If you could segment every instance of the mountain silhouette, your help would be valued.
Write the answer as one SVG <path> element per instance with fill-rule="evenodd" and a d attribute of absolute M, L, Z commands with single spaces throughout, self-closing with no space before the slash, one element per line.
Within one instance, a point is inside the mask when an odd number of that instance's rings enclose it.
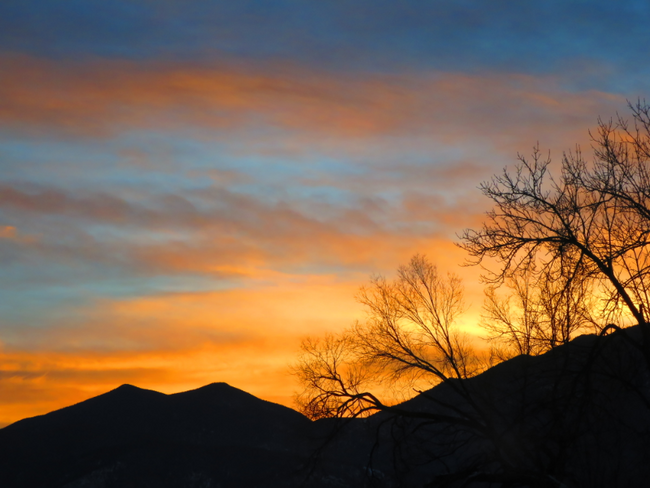
<path fill-rule="evenodd" d="M 22 420 L 0 430 L 0 488 L 110 488 L 305 487 L 564 486 L 644 486 L 650 477 L 650 371 L 638 342 L 638 329 L 603 337 L 583 336 L 540 357 L 516 357 L 464 382 L 449 381 L 396 406 L 396 412 L 382 412 L 364 419 L 311 421 L 295 410 L 262 400 L 224 383 L 216 383 L 191 391 L 168 395 L 127 385 L 81 403 L 37 417 Z"/>
<path fill-rule="evenodd" d="M 0 430 L 0 487 L 163 486 L 210 486 L 211 479 L 221 479 L 221 486 L 282 486 L 291 481 L 304 458 L 304 432 L 312 423 L 299 413 L 286 407 L 261 400 L 245 392 L 223 383 L 216 383 L 192 391 L 168 395 L 127 385 L 81 403 L 41 416 L 22 420 Z"/>

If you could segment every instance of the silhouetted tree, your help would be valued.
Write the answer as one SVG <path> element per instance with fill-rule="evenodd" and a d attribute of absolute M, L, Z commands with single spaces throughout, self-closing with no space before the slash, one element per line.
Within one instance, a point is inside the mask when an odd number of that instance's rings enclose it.
<path fill-rule="evenodd" d="M 379 411 L 389 415 L 390 437 L 396 448 L 396 470 L 407 471 L 415 466 L 435 464 L 439 470 L 449 462 L 460 464 L 457 469 L 437 479 L 440 484 L 465 479 L 473 482 L 526 483 L 530 486 L 555 486 L 547 457 L 535 454 L 548 439 L 550 433 L 524 429 L 522 421 L 538 415 L 538 405 L 528 402 L 513 407 L 509 401 L 495 409 L 497 393 L 469 381 L 487 368 L 487 363 L 462 332 L 457 330 L 456 318 L 463 309 L 462 286 L 456 275 L 441 277 L 436 267 L 422 256 L 415 256 L 408 265 L 399 268 L 397 279 L 389 281 L 382 277 L 374 278 L 370 286 L 362 288 L 358 298 L 368 310 L 368 319 L 337 335 L 329 335 L 322 339 L 306 339 L 302 345 L 302 352 L 295 370 L 305 389 L 296 399 L 302 412 L 313 419 L 332 417 L 363 417 Z M 426 404 L 413 408 L 394 402 L 386 386 L 412 385 L 426 400 Z M 511 417 L 520 419 L 515 430 L 519 436 L 525 432 L 526 442 L 521 444 L 508 425 Z M 426 393 L 435 385 L 445 387 L 443 396 Z M 555 437 L 569 434 L 570 428 L 553 430 Z M 573 398 L 564 389 L 558 398 Z M 472 455 L 457 454 L 465 446 Z M 514 381 L 525 384 L 530 380 L 518 377 Z M 449 460 L 452 454 L 464 461 Z M 481 455 L 473 453 L 481 445 Z"/>
<path fill-rule="evenodd" d="M 406 437 L 417 443 L 438 465 L 434 481 L 440 486 L 465 486 L 495 483 L 499 486 L 575 486 L 585 482 L 587 474 L 575 471 L 576 464 L 597 466 L 602 486 L 626 479 L 623 467 L 635 464 L 597 462 L 603 452 L 613 456 L 628 448 L 635 463 L 646 460 L 650 440 L 622 417 L 617 401 L 625 399 L 645 426 L 650 406 L 647 389 L 650 367 L 650 328 L 646 320 L 650 294 L 650 108 L 642 102 L 630 106 L 634 121 L 599 122 L 593 141 L 595 160 L 588 164 L 579 149 L 563 156 L 559 178 L 550 176 L 551 161 L 535 148 L 531 158 L 519 157 L 520 164 L 481 185 L 482 192 L 495 203 L 481 229 L 464 231 L 460 246 L 470 253 L 471 264 L 484 264 L 491 257 L 497 268 L 485 268 L 488 285 L 484 324 L 502 360 L 519 354 L 504 371 L 511 381 L 504 385 L 492 384 L 490 372 L 475 378 L 488 364 L 454 324 L 462 308 L 462 288 L 456 276 L 441 278 L 433 265 L 419 255 L 399 270 L 397 280 L 390 282 L 379 276 L 359 296 L 369 313 L 368 320 L 340 334 L 320 340 L 306 340 L 296 371 L 305 389 L 297 398 L 303 412 L 313 418 L 365 416 L 377 410 L 392 415 Z M 421 394 L 413 408 L 382 399 L 382 387 L 410 383 L 419 392 L 435 384 L 439 387 Z M 575 335 L 593 326 L 601 335 L 571 343 Z M 529 374 L 530 356 L 548 352 Z M 505 298 L 494 288 L 505 284 L 513 293 Z M 592 459 L 578 461 L 582 449 L 592 453 Z M 615 442 L 617 453 L 606 444 L 622 432 Z M 638 324 L 632 333 L 623 326 Z"/>
<path fill-rule="evenodd" d="M 399 268 L 397 277 L 393 282 L 381 277 L 373 278 L 371 285 L 361 289 L 358 298 L 368 311 L 368 319 L 337 336 L 329 335 L 322 339 L 305 339 L 295 371 L 305 389 L 297 398 L 297 402 L 303 412 L 311 418 L 357 416 L 388 407 L 372 391 L 382 386 L 404 383 L 430 387 L 441 382 L 469 377 L 482 370 L 482 366 L 464 334 L 458 331 L 455 321 L 463 309 L 463 289 L 459 278 L 455 275 L 441 276 L 435 266 L 422 256 L 415 256 L 408 265 Z"/>
<path fill-rule="evenodd" d="M 578 276 L 594 285 L 604 298 L 601 310 L 613 317 L 623 309 L 637 324 L 644 324 L 649 302 L 648 281 L 650 270 L 650 150 L 650 107 L 640 102 L 631 108 L 635 122 L 631 125 L 620 117 L 616 123 L 600 121 L 596 134 L 592 136 L 595 158 L 591 164 L 584 159 L 579 149 L 563 156 L 560 175 L 557 179 L 550 175 L 550 158 L 542 158 L 539 149 L 535 149 L 531 158 L 519 157 L 520 163 L 513 171 L 507 170 L 480 186 L 483 193 L 494 202 L 494 209 L 489 212 L 482 228 L 463 232 L 460 246 L 470 254 L 473 264 L 481 264 L 486 257 L 497 258 L 497 270 L 488 270 L 484 277 L 488 282 L 499 284 L 511 277 L 534 268 L 540 273 L 560 272 L 564 276 Z"/>
<path fill-rule="evenodd" d="M 531 355 L 539 355 L 560 345 L 568 343 L 578 334 L 598 331 L 602 326 L 594 315 L 597 305 L 590 282 L 580 275 L 580 269 L 557 269 L 549 268 L 541 273 L 536 273 L 533 266 L 504 280 L 506 295 L 497 286 L 488 286 L 485 291 L 482 326 L 488 334 L 486 339 L 492 343 L 492 355 L 500 361 L 522 354 Z M 570 275 L 566 275 L 566 271 L 572 271 Z"/>

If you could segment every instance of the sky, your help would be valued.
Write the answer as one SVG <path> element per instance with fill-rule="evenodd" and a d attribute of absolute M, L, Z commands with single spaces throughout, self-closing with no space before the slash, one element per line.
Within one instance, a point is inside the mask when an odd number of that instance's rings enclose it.
<path fill-rule="evenodd" d="M 455 272 L 464 279 L 468 308 L 463 325 L 472 332 L 480 316 L 482 293 L 478 269 L 461 267 L 466 257 L 455 244 L 462 229 L 478 227 L 490 206 L 477 187 L 538 145 L 556 159 L 579 144 L 589 155 L 589 132 L 599 120 L 627 114 L 627 103 L 650 96 L 650 3 L 645 1 L 559 0 L 532 2 L 497 0 L 214 1 L 146 0 L 6 0 L 0 3 L 0 426 L 87 399 L 127 383 L 172 394 L 221 380 L 268 400 L 290 405 L 298 386 L 290 371 L 302 338 L 342 330 L 365 315 L 354 294 L 375 273 L 390 277 L 416 253 L 424 254 L 444 272 Z"/>

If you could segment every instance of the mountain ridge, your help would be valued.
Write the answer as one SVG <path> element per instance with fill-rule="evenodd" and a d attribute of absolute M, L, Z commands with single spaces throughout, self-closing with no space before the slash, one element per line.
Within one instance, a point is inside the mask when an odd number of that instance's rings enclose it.
<path fill-rule="evenodd" d="M 638 481 L 650 478 L 650 410 L 642 401 L 650 382 L 650 373 L 638 349 L 629 340 L 637 331 L 603 337 L 583 336 L 540 357 L 518 356 L 464 382 L 461 390 L 453 382 L 437 386 L 399 406 L 425 416 L 407 419 L 380 412 L 365 419 L 312 421 L 291 408 L 260 399 L 223 381 L 180 393 L 166 394 L 125 384 L 96 397 L 40 416 L 23 419 L 0 430 L 0 486 L 10 488 L 120 488 L 289 487 L 436 486 L 448 482 L 452 473 L 467 473 L 470 468 L 486 479 L 503 475 L 492 461 L 495 438 L 477 436 L 477 432 L 462 424 L 426 420 L 426 415 L 473 420 L 475 425 L 492 425 L 500 442 L 514 446 L 514 454 L 527 470 L 553 468 L 553 476 L 577 480 L 565 486 L 638 486 Z M 534 459 L 538 452 L 552 452 L 568 448 L 565 456 Z M 585 364 L 592 368 L 584 384 Z"/>

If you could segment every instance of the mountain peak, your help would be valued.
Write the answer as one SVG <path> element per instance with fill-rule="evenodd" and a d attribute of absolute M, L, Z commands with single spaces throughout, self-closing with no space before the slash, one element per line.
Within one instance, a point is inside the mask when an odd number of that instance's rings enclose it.
<path fill-rule="evenodd" d="M 251 394 L 230 385 L 224 382 L 216 382 L 198 388 L 170 395 L 177 398 L 191 398 L 193 399 L 202 398 L 206 401 L 215 401 L 220 403 L 224 402 L 239 401 L 249 401 L 255 403 L 264 401 Z"/>
<path fill-rule="evenodd" d="M 163 393 L 148 389 L 141 388 L 130 384 L 123 384 L 118 387 L 106 393 L 95 398 L 97 399 L 109 397 L 110 398 L 114 398 L 150 396 L 154 395 L 159 396 L 168 396 Z M 89 401 L 95 400 L 92 397 Z"/>
<path fill-rule="evenodd" d="M 110 390 L 115 392 L 118 391 L 129 391 L 142 390 L 142 389 L 133 385 L 129 384 L 123 384 L 113 390 Z"/>

